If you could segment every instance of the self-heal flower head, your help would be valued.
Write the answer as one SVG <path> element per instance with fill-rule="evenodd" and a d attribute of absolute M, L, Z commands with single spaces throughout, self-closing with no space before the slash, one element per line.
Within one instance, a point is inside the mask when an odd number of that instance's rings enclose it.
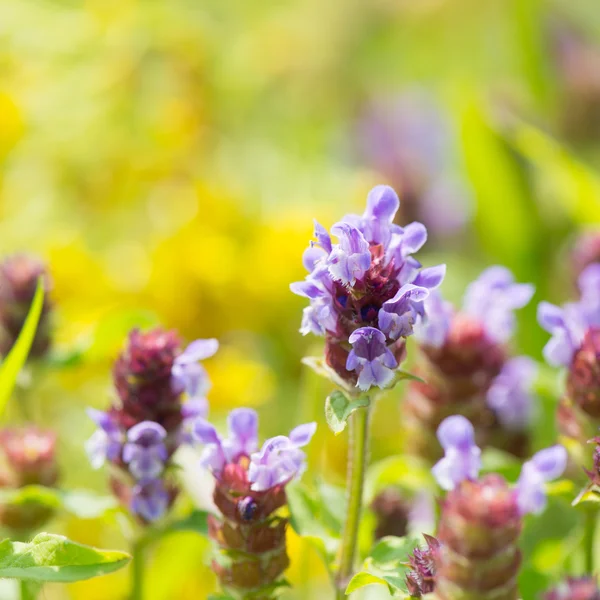
<path fill-rule="evenodd" d="M 304 254 L 303 262 L 308 274 L 304 281 L 290 284 L 293 292 L 308 299 L 311 305 L 304 310 L 301 329 L 302 334 L 312 333 L 326 337 L 325 359 L 328 365 L 345 381 L 366 390 L 373 386 L 383 387 L 392 380 L 391 369 L 395 369 L 404 355 L 404 339 L 412 334 L 415 323 L 424 315 L 423 302 L 431 290 L 439 286 L 445 275 L 445 265 L 423 269 L 412 255 L 423 246 L 427 238 L 427 231 L 421 223 L 412 223 L 403 228 L 394 223 L 394 217 L 399 205 L 399 198 L 389 186 L 377 186 L 368 194 L 366 211 L 361 215 L 347 215 L 330 229 L 333 237 L 319 224 L 315 224 L 315 240 Z M 365 331 L 371 341 L 376 342 L 378 355 L 363 356 L 361 337 L 365 337 Z M 381 345 L 390 353 L 381 351 Z M 381 355 L 382 360 L 374 360 Z"/>
<path fill-rule="evenodd" d="M 252 454 L 248 474 L 248 478 L 251 483 L 251 489 L 255 491 L 265 491 L 284 484 L 300 476 L 306 468 L 306 454 L 300 449 L 308 444 L 316 431 L 316 422 L 297 426 L 288 436 L 277 436 L 266 441 L 259 452 Z"/>
<path fill-rule="evenodd" d="M 519 479 L 516 486 L 517 503 L 521 514 L 538 514 L 544 510 L 547 501 L 546 497 L 545 484 L 561 476 L 567 465 L 567 452 L 563 446 L 557 445 L 537 452 L 532 458 L 523 465 Z"/>
<path fill-rule="evenodd" d="M 163 427 L 153 422 L 141 422 L 127 432 L 127 442 L 124 447 L 122 457 L 124 462 L 128 464 L 130 473 L 138 480 L 148 481 L 158 478 L 165 468 L 165 463 L 169 457 L 167 449 L 164 443 L 167 433 Z"/>
<path fill-rule="evenodd" d="M 521 430 L 527 427 L 531 421 L 533 408 L 533 400 L 531 388 L 537 373 L 535 362 L 528 357 L 520 356 L 508 360 L 504 365 L 499 375 L 495 378 L 487 392 L 487 404 L 494 412 L 503 427 L 510 430 Z"/>
<path fill-rule="evenodd" d="M 462 309 L 458 313 L 463 319 L 473 323 L 478 323 L 488 340 L 501 344 L 509 340 L 514 332 L 516 322 L 514 311 L 527 305 L 534 293 L 534 287 L 529 284 L 516 283 L 511 272 L 503 266 L 492 266 L 482 272 L 480 276 L 468 286 L 464 296 Z M 426 318 L 420 323 L 416 333 L 420 342 L 435 348 L 441 348 L 449 337 L 457 313 L 450 303 L 445 302 L 438 293 L 430 293 L 425 302 L 425 310 Z"/>
<path fill-rule="evenodd" d="M 125 438 L 124 433 L 117 423 L 109 413 L 89 408 L 87 412 L 90 418 L 94 421 L 98 428 L 85 444 L 85 448 L 91 464 L 94 469 L 98 469 L 102 467 L 106 461 L 116 461 L 120 458 Z"/>
<path fill-rule="evenodd" d="M 459 415 L 448 417 L 439 425 L 437 435 L 446 455 L 433 467 L 432 472 L 438 483 L 444 490 L 452 490 L 464 480 L 477 480 L 481 466 L 481 450 L 475 443 L 475 435 L 473 426 L 466 418 Z"/>

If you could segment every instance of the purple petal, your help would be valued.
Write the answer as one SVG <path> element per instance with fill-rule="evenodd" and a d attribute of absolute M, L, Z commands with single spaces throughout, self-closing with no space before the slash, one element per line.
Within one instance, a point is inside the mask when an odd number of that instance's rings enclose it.
<path fill-rule="evenodd" d="M 169 502 L 169 494 L 165 489 L 161 481 L 157 480 L 143 484 L 139 484 L 134 487 L 131 504 L 131 509 L 133 513 L 139 515 L 146 520 L 152 522 L 162 517 L 168 508 Z"/>
<path fill-rule="evenodd" d="M 290 288 L 293 293 L 297 295 L 305 297 L 310 299 L 314 299 L 319 297 L 323 295 L 323 291 L 312 281 L 308 280 L 297 282 L 290 284 Z"/>
<path fill-rule="evenodd" d="M 379 220 L 391 222 L 400 205 L 399 199 L 396 193 L 390 186 L 384 185 L 376 185 L 369 193 L 367 197 L 367 207 L 363 217 L 367 218 L 374 217 Z"/>
<path fill-rule="evenodd" d="M 524 515 L 529 513 L 534 514 L 539 514 L 545 508 L 547 501 L 544 481 L 531 461 L 527 461 L 523 466 L 520 477 L 515 488 L 516 499 L 520 514 Z"/>
<path fill-rule="evenodd" d="M 437 437 L 442 447 L 446 450 L 453 448 L 457 448 L 465 450 L 475 445 L 474 433 L 474 429 L 471 423 L 464 417 L 460 415 L 454 415 L 444 419 L 438 428 L 437 433 Z"/>
<path fill-rule="evenodd" d="M 189 400 L 182 405 L 181 410 L 182 417 L 185 419 L 191 419 L 199 417 L 205 418 L 208 413 L 208 401 L 204 398 L 197 398 Z"/>
<path fill-rule="evenodd" d="M 197 441 L 203 444 L 215 444 L 219 446 L 221 445 L 221 440 L 214 426 L 202 418 L 198 418 L 195 422 L 193 428 L 193 435 Z"/>
<path fill-rule="evenodd" d="M 430 289 L 435 289 L 442 283 L 446 274 L 446 264 L 442 264 L 432 267 L 426 268 L 421 270 L 413 282 L 414 285 Z"/>
<path fill-rule="evenodd" d="M 96 424 L 96 425 L 109 434 L 119 431 L 119 428 L 109 413 L 101 411 L 91 408 L 87 408 L 86 411 L 88 415 Z"/>
<path fill-rule="evenodd" d="M 298 447 L 302 447 L 308 444 L 312 438 L 317 428 L 317 424 L 314 422 L 297 426 L 291 431 L 289 437 L 292 443 Z"/>
<path fill-rule="evenodd" d="M 416 222 L 411 223 L 411 224 L 404 226 L 404 233 L 402 237 L 402 249 L 404 254 L 407 255 L 415 253 L 420 250 L 427 240 L 427 229 L 422 223 Z"/>
<path fill-rule="evenodd" d="M 167 434 L 166 430 L 159 424 L 152 421 L 144 421 L 137 424 L 127 431 L 127 438 L 130 442 L 141 443 L 148 445 L 155 443 L 159 443 L 166 438 Z"/>
<path fill-rule="evenodd" d="M 547 302 L 544 301 L 539 303 L 537 311 L 537 316 L 539 324 L 547 331 L 551 333 L 556 329 L 565 327 L 565 322 L 563 309 Z"/>
<path fill-rule="evenodd" d="M 228 417 L 228 424 L 230 436 L 236 439 L 242 448 L 252 447 L 251 451 L 253 451 L 258 439 L 258 416 L 255 410 L 244 408 L 232 410 Z"/>
<path fill-rule="evenodd" d="M 317 242 L 322 249 L 328 254 L 332 252 L 332 245 L 330 236 L 326 229 L 315 220 L 314 221 L 314 235 L 317 239 Z"/>
<path fill-rule="evenodd" d="M 217 339 L 212 338 L 210 339 L 199 339 L 191 342 L 183 352 L 176 358 L 176 362 L 183 364 L 192 363 L 209 358 L 217 352 L 219 344 Z"/>
<path fill-rule="evenodd" d="M 559 477 L 563 474 L 566 468 L 568 456 L 565 448 L 561 445 L 556 445 L 537 452 L 532 458 L 531 461 L 545 481 L 550 481 Z"/>
<path fill-rule="evenodd" d="M 323 249 L 315 245 L 308 248 L 304 251 L 302 261 L 303 261 L 303 265 L 310 274 L 315 268 L 318 262 L 328 255 Z"/>

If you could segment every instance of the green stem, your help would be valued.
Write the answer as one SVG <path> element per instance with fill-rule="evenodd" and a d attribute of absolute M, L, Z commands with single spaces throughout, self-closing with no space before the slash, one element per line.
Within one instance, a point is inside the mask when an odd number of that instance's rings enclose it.
<path fill-rule="evenodd" d="M 131 573 L 131 600 L 143 600 L 144 593 L 143 588 L 145 565 L 145 549 L 146 545 L 145 540 L 141 538 L 133 544 L 132 552 Z"/>
<path fill-rule="evenodd" d="M 368 447 L 369 407 L 363 407 L 353 412 L 349 418 L 350 437 L 349 441 L 347 481 L 347 498 L 348 502 L 346 519 L 344 527 L 339 568 L 336 580 L 337 588 L 335 597 L 339 600 L 345 599 L 345 589 L 353 573 L 356 554 L 358 533 L 363 500 L 363 493 Z"/>
<path fill-rule="evenodd" d="M 595 537 L 597 522 L 597 512 L 594 510 L 588 510 L 586 514 L 584 536 L 585 573 L 590 575 L 594 574 L 595 560 L 594 554 L 595 546 Z"/>
<path fill-rule="evenodd" d="M 19 581 L 20 599 L 23 600 L 36 600 L 38 594 L 41 589 L 42 585 L 38 583 L 21 580 Z"/>

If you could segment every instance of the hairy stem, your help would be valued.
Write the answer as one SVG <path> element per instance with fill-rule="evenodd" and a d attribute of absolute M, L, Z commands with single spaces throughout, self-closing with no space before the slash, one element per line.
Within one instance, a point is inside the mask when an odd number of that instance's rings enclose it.
<path fill-rule="evenodd" d="M 337 589 L 336 596 L 339 600 L 345 598 L 345 589 L 353 573 L 356 554 L 358 533 L 363 501 L 363 491 L 368 449 L 369 407 L 358 408 L 349 418 L 350 440 L 348 454 L 348 467 L 346 488 L 348 502 L 346 519 L 344 527 L 339 568 L 336 580 Z"/>

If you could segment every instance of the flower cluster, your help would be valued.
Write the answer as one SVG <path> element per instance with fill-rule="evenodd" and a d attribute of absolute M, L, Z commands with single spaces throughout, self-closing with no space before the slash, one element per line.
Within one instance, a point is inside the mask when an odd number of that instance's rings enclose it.
<path fill-rule="evenodd" d="M 38 279 L 42 278 L 45 294 L 39 322 L 29 355 L 38 358 L 47 353 L 51 344 L 50 320 L 52 307 L 48 294 L 51 288 L 51 281 L 45 265 L 35 257 L 24 254 L 16 254 L 5 259 L 0 265 L 0 355 L 4 356 L 9 352 L 18 337 L 30 309 L 38 283 Z"/>
<path fill-rule="evenodd" d="M 418 222 L 402 228 L 392 222 L 400 204 L 396 193 L 388 186 L 377 186 L 368 194 L 366 210 L 363 215 L 349 215 L 332 227 L 331 232 L 339 241 L 335 244 L 326 229 L 316 222 L 315 229 L 316 241 L 304 252 L 304 265 L 309 273 L 304 281 L 291 284 L 292 292 L 310 299 L 310 306 L 304 309 L 301 332 L 325 336 L 327 364 L 346 382 L 365 391 L 374 386 L 382 388 L 389 386 L 394 378 L 394 372 L 405 354 L 404 339 L 412 334 L 415 323 L 424 313 L 424 302 L 431 290 L 441 283 L 445 274 L 445 265 L 421 269 L 421 265 L 412 255 L 423 246 L 427 238 L 426 228 Z"/>
<path fill-rule="evenodd" d="M 30 426 L 17 429 L 11 428 L 0 431 L 0 488 L 15 489 L 30 485 L 54 487 L 58 481 L 59 475 L 56 458 L 56 436 L 53 432 Z M 53 509 L 46 504 L 40 503 L 33 500 L 25 503 L 13 503 L 9 501 L 0 505 L 0 523 L 18 535 L 29 534 L 42 526 L 53 515 Z"/>
<path fill-rule="evenodd" d="M 387 182 L 392 183 L 402 199 L 401 216 L 406 220 L 424 220 L 435 235 L 453 233 L 462 227 L 470 216 L 470 209 L 467 194 L 456 178 L 447 173 L 453 149 L 448 124 L 430 96 L 420 91 L 411 91 L 400 96 L 376 98 L 366 106 L 358 125 L 358 138 L 362 157 L 369 166 L 382 174 Z"/>
<path fill-rule="evenodd" d="M 436 563 L 435 586 L 436 595 L 447 600 L 470 597 L 486 600 L 514 600 L 518 598 L 517 579 L 521 559 L 517 541 L 522 527 L 522 518 L 526 513 L 540 513 L 546 505 L 545 483 L 560 476 L 565 469 L 567 460 L 566 450 L 560 445 L 540 451 L 524 464 L 517 485 L 511 488 L 501 476 L 493 474 L 479 478 L 480 452 L 474 441 L 474 428 L 463 416 L 451 416 L 440 425 L 438 436 L 446 454 L 434 467 L 433 472 L 441 487 L 450 491 L 443 502 L 437 537 L 441 545 Z"/>
<path fill-rule="evenodd" d="M 595 263 L 586 267 L 582 272 L 578 281 L 580 292 L 579 300 L 560 307 L 544 302 L 540 303 L 538 310 L 538 318 L 540 325 L 552 335 L 544 349 L 544 355 L 548 363 L 554 366 L 566 367 L 567 371 L 566 394 L 561 398 L 557 415 L 560 434 L 579 442 L 573 449 L 582 449 L 589 438 L 595 435 L 600 424 L 600 263 Z M 576 462 L 582 463 L 582 457 L 578 456 Z"/>
<path fill-rule="evenodd" d="M 287 436 L 277 436 L 267 440 L 258 447 L 258 416 L 252 409 L 240 408 L 232 411 L 228 418 L 228 437 L 222 438 L 211 424 L 202 418 L 195 420 L 193 435 L 204 447 L 201 459 L 202 465 L 212 473 L 216 481 L 214 501 L 221 514 L 221 519 L 210 516 L 209 521 L 210 536 L 224 552 L 212 565 L 224 588 L 238 590 L 260 598 L 260 590 L 275 585 L 289 564 L 285 541 L 287 518 L 276 515 L 276 511 L 287 504 L 285 485 L 301 475 L 305 468 L 305 453 L 300 449 L 308 444 L 317 428 L 315 423 L 300 425 Z"/>
<path fill-rule="evenodd" d="M 113 465 L 111 483 L 116 496 L 143 522 L 151 522 L 163 516 L 177 495 L 177 488 L 168 476 L 171 458 L 181 443 L 189 442 L 192 423 L 197 417 L 206 416 L 208 406 L 204 395 L 208 388 L 208 377 L 198 361 L 210 357 L 217 351 L 218 343 L 215 339 L 193 341 L 184 351 L 180 350 L 180 340 L 174 332 L 157 328 L 146 333 L 134 330 L 130 333 L 127 345 L 115 363 L 113 374 L 118 398 L 107 412 L 90 409 L 89 414 L 98 427 L 86 446 L 93 467 L 99 468 L 107 461 Z M 184 392 L 188 397 L 187 403 L 181 404 Z"/>
<path fill-rule="evenodd" d="M 569 578 L 559 584 L 544 594 L 543 600 L 600 600 L 600 590 L 596 577 L 588 576 L 574 578 Z"/>
<path fill-rule="evenodd" d="M 429 458 L 437 458 L 436 447 L 433 438 L 435 430 L 443 419 L 450 414 L 465 414 L 476 426 L 478 439 L 481 443 L 498 445 L 518 455 L 526 454 L 527 439 L 526 430 L 532 415 L 532 399 L 530 390 L 536 371 L 533 361 L 525 357 L 509 357 L 507 344 L 515 328 L 515 310 L 526 305 L 532 297 L 534 289 L 531 285 L 515 283 L 512 274 L 505 267 L 495 266 L 487 269 L 466 290 L 462 310 L 458 311 L 435 290 L 425 300 L 426 317 L 415 329 L 422 357 L 417 369 L 425 382 L 412 382 L 403 411 L 406 429 L 413 432 L 407 440 L 407 449 Z"/>

